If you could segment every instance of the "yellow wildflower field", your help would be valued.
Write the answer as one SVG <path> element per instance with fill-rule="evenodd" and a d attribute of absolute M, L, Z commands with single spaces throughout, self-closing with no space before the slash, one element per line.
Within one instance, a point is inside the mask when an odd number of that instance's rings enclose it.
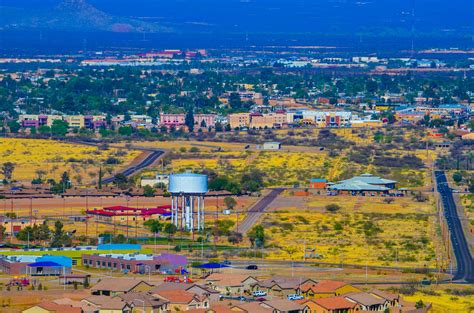
<path fill-rule="evenodd" d="M 423 301 L 424 304 L 431 303 L 433 308 L 429 312 L 440 313 L 463 312 L 472 312 L 474 308 L 474 295 L 454 295 L 450 294 L 444 290 L 434 290 L 429 293 L 433 294 L 426 294 L 422 292 L 418 292 L 413 295 L 409 296 L 403 296 L 405 300 L 412 302 Z M 453 286 L 454 288 L 459 289 L 459 285 L 457 286 Z"/>
<path fill-rule="evenodd" d="M 117 169 L 125 166 L 142 153 L 139 151 L 123 150 L 115 148 L 110 148 L 107 150 L 101 150 L 95 147 L 50 140 L 0 138 L 0 164 L 7 162 L 11 162 L 15 163 L 15 169 L 13 173 L 13 179 L 19 181 L 28 182 L 37 177 L 40 171 L 45 171 L 42 173 L 43 179 L 53 179 L 58 180 L 63 172 L 68 172 L 74 184 L 81 184 L 87 183 L 96 178 L 101 165 L 106 173 L 113 173 Z M 120 164 L 106 164 L 109 158 L 115 158 Z"/>
<path fill-rule="evenodd" d="M 394 203 L 389 204 L 383 203 L 383 198 L 375 197 L 363 197 L 341 196 L 336 197 L 318 196 L 311 196 L 304 200 L 299 199 L 290 196 L 282 205 L 272 204 L 273 210 L 266 212 L 261 222 L 265 227 L 269 240 L 268 259 L 283 259 L 304 260 L 304 248 L 313 250 L 313 258 L 323 262 L 343 264 L 362 264 L 386 266 L 419 267 L 438 267 L 436 255 L 442 257 L 444 248 L 437 232 L 435 218 L 432 214 L 435 210 L 432 201 L 417 204 L 407 197 L 403 198 L 396 198 Z M 327 212 L 325 208 L 329 204 L 336 204 L 340 206 L 340 210 L 335 213 Z M 291 207 L 292 203 L 298 203 L 297 207 Z"/>

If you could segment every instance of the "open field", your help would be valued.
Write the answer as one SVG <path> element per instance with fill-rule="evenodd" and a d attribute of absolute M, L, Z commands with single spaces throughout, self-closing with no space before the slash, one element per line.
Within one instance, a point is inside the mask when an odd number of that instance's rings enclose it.
<path fill-rule="evenodd" d="M 43 179 L 47 179 L 51 178 L 57 181 L 63 172 L 68 171 L 73 184 L 85 184 L 97 178 L 100 166 L 104 168 L 105 172 L 109 174 L 127 165 L 140 155 L 141 151 L 125 150 L 114 148 L 104 150 L 94 147 L 49 140 L 2 138 L 0 140 L 0 164 L 7 162 L 12 162 L 16 164 L 12 179 L 24 182 L 29 182 L 38 176 L 38 171 L 45 171 L 42 174 Z"/>
<path fill-rule="evenodd" d="M 437 256 L 442 259 L 444 249 L 438 235 L 434 205 L 431 200 L 423 203 L 414 202 L 410 197 L 396 198 L 392 204 L 386 204 L 381 197 L 363 197 L 341 196 L 332 197 L 315 195 L 303 198 L 284 195 L 274 202 L 264 215 L 261 223 L 265 226 L 269 248 L 268 259 L 281 259 L 302 260 L 304 256 L 304 248 L 313 249 L 317 260 L 322 262 L 410 267 L 439 267 Z M 342 208 L 335 213 L 326 212 L 325 206 L 329 204 L 337 204 Z"/>
<path fill-rule="evenodd" d="M 474 312 L 474 296 L 472 293 L 472 286 L 464 286 L 444 285 L 437 287 L 435 286 L 423 288 L 423 290 L 415 293 L 414 295 L 408 296 L 404 296 L 404 299 L 408 301 L 415 302 L 421 300 L 425 303 L 432 303 L 432 310 L 429 312 L 438 313 L 465 312 Z M 466 295 L 463 294 L 457 295 L 453 293 L 460 292 L 470 289 L 470 293 Z"/>

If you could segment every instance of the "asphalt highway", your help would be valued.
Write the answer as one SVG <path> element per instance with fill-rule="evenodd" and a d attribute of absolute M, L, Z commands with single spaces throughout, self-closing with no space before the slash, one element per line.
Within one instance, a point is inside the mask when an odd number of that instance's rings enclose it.
<path fill-rule="evenodd" d="M 452 195 L 452 191 L 448 184 L 444 171 L 436 171 L 434 172 L 436 179 L 437 189 L 441 197 L 444 209 L 444 215 L 449 229 L 452 246 L 456 260 L 456 272 L 452 280 L 458 280 L 465 281 L 469 283 L 474 283 L 474 264 L 466 238 L 457 212 L 455 203 Z"/>
<path fill-rule="evenodd" d="M 248 232 L 251 228 L 258 220 L 265 210 L 278 195 L 286 189 L 283 188 L 275 188 L 270 191 L 270 193 L 265 196 L 256 203 L 248 212 L 247 216 L 238 227 L 238 231 L 244 234 Z"/>

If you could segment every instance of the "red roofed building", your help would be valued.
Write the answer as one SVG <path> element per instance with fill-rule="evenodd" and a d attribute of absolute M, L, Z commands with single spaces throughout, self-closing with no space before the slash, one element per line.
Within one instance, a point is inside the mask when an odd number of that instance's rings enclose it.
<path fill-rule="evenodd" d="M 343 297 L 330 297 L 328 298 L 322 298 L 311 300 L 314 304 L 312 312 L 320 313 L 342 313 L 340 312 L 349 313 L 356 312 L 360 309 L 357 303 L 352 302 L 348 300 Z M 305 304 L 309 306 L 309 303 L 305 303 Z"/>
<path fill-rule="evenodd" d="M 144 222 L 150 219 L 165 219 L 169 217 L 170 213 L 171 205 L 165 205 L 154 208 L 134 208 L 123 206 L 119 206 L 105 207 L 101 209 L 97 209 L 87 210 L 86 212 L 88 216 L 93 217 L 98 220 L 106 221 L 111 222 Z"/>

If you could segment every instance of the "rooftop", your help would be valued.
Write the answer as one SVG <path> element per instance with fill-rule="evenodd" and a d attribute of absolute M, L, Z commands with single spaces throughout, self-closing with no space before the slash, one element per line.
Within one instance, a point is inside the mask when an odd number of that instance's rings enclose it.
<path fill-rule="evenodd" d="M 355 308 L 357 304 L 346 299 L 343 297 L 340 296 L 336 297 L 331 297 L 314 299 L 313 301 L 320 306 L 321 306 L 326 309 L 331 310 L 337 310 L 350 309 Z"/>
<path fill-rule="evenodd" d="M 138 285 L 142 283 L 147 284 L 147 283 L 143 281 L 138 279 L 118 278 L 104 278 L 94 286 L 90 289 L 93 291 L 99 290 L 103 290 L 115 292 L 127 292 L 129 291 Z"/>
<path fill-rule="evenodd" d="M 386 300 L 376 297 L 375 296 L 365 292 L 360 292 L 356 293 L 349 293 L 344 295 L 345 298 L 361 304 L 367 306 L 377 305 L 384 304 Z"/>
<path fill-rule="evenodd" d="M 305 292 L 306 291 L 311 289 L 313 292 L 318 293 L 332 293 L 336 292 L 336 290 L 346 285 L 347 285 L 347 283 L 340 281 L 324 280 L 317 283 L 313 283 L 309 282 L 306 283 L 301 286 L 301 290 Z"/>

